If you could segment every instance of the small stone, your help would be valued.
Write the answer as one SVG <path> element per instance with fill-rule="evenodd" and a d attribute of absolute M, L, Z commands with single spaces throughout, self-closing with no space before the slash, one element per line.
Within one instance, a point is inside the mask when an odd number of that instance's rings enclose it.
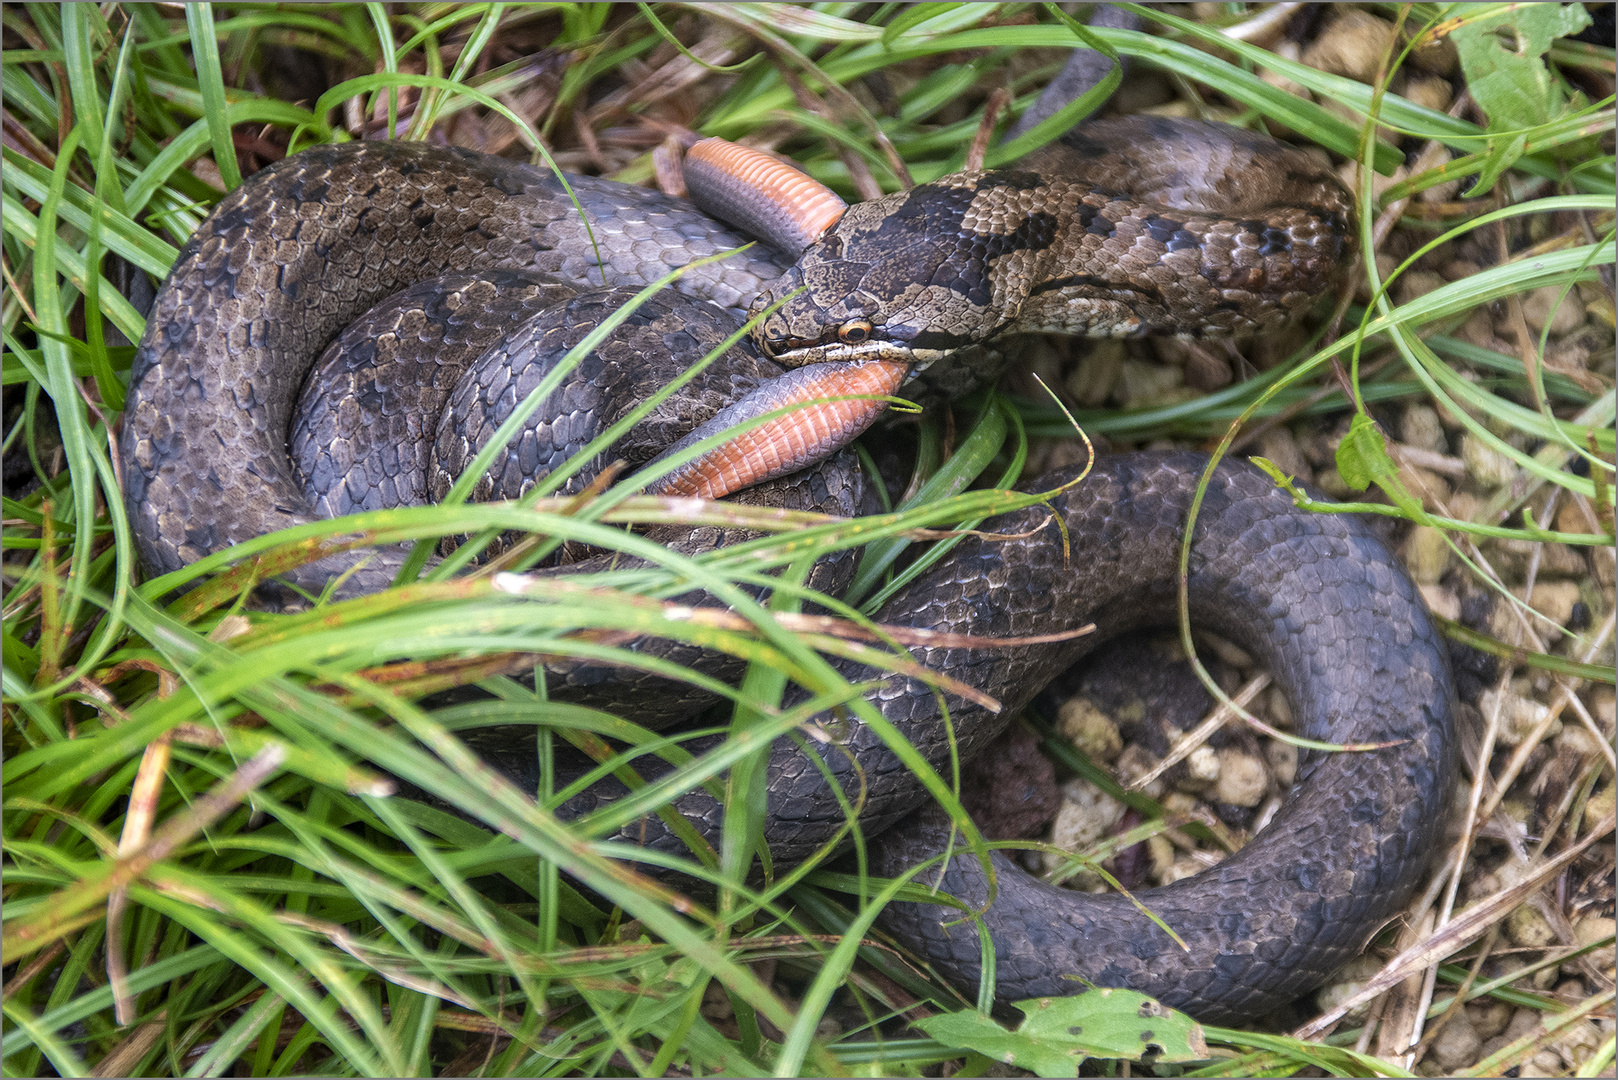
<path fill-rule="evenodd" d="M 1436 290 L 1447 284 L 1442 276 L 1434 272 L 1421 270 L 1411 270 L 1400 276 L 1393 285 L 1394 298 L 1401 304 L 1410 302 Z"/>
<path fill-rule="evenodd" d="M 1114 771 L 1120 783 L 1126 786 L 1156 767 L 1159 759 L 1138 744 L 1132 743 L 1127 745 L 1114 764 Z M 1161 776 L 1142 786 L 1140 792 L 1154 799 L 1161 799 L 1164 793 L 1164 784 Z"/>
<path fill-rule="evenodd" d="M 1541 1028 L 1543 1017 L 1538 1010 L 1528 1007 L 1519 1007 L 1514 1012 L 1501 1035 L 1506 1041 L 1513 1041 L 1532 1032 L 1536 1032 Z"/>
<path fill-rule="evenodd" d="M 1186 778 L 1178 787 L 1193 792 L 1201 792 L 1206 790 L 1221 778 L 1221 761 L 1217 752 L 1207 745 L 1201 745 L 1194 750 L 1185 758 Z"/>
<path fill-rule="evenodd" d="M 1263 760 L 1231 746 L 1218 752 L 1218 776 L 1213 795 L 1216 801 L 1244 807 L 1258 806 L 1267 791 L 1269 778 Z"/>
<path fill-rule="evenodd" d="M 1366 11 L 1350 8 L 1345 10 L 1340 9 L 1338 15 L 1303 53 L 1303 62 L 1312 67 L 1368 83 L 1374 78 L 1382 60 L 1392 46 L 1395 31 L 1392 25 Z"/>
<path fill-rule="evenodd" d="M 1068 392 L 1078 404 L 1088 407 L 1096 407 L 1106 402 L 1117 384 L 1126 352 L 1124 342 L 1115 340 L 1100 340 L 1092 343 L 1065 382 Z"/>
<path fill-rule="evenodd" d="M 1312 471 L 1291 431 L 1285 428 L 1275 428 L 1265 433 L 1258 442 L 1258 454 L 1272 461 L 1287 474 L 1306 482 L 1312 480 Z"/>
<path fill-rule="evenodd" d="M 1175 849 L 1171 841 L 1159 834 L 1149 838 L 1147 842 L 1148 854 L 1152 864 L 1151 878 L 1160 884 L 1164 883 L 1164 879 L 1171 873 L 1175 858 Z"/>
<path fill-rule="evenodd" d="M 1492 348 L 1498 344 L 1505 347 L 1496 335 L 1494 329 L 1494 320 L 1487 306 L 1482 306 L 1471 315 L 1454 334 L 1462 340 L 1486 348 Z M 1451 427 L 1460 426 L 1458 422 L 1445 425 Z"/>
<path fill-rule="evenodd" d="M 1171 791 L 1163 797 L 1161 801 L 1166 814 L 1171 816 L 1176 815 L 1191 815 L 1195 813 L 1199 806 L 1198 800 L 1192 795 L 1176 791 Z"/>
<path fill-rule="evenodd" d="M 1461 613 L 1460 601 L 1454 590 L 1441 585 L 1431 584 L 1417 585 L 1428 608 L 1434 615 L 1454 621 L 1459 621 Z"/>
<path fill-rule="evenodd" d="M 1458 258 L 1447 261 L 1440 271 L 1447 280 L 1456 281 L 1471 277 L 1481 272 L 1482 268 L 1479 264 L 1469 259 Z"/>
<path fill-rule="evenodd" d="M 1183 385 L 1184 369 L 1134 360 L 1125 360 L 1121 366 L 1117 390 L 1121 406 L 1132 409 L 1168 405 L 1194 399 L 1200 395 Z"/>
<path fill-rule="evenodd" d="M 1448 453 L 1448 440 L 1437 413 L 1432 407 L 1422 404 L 1413 404 L 1405 409 L 1400 419 L 1399 434 L 1402 442 L 1415 448 L 1442 454 Z"/>
<path fill-rule="evenodd" d="M 1206 393 L 1222 388 L 1234 380 L 1234 373 L 1229 360 L 1226 356 L 1210 347 L 1192 341 L 1184 362 L 1184 383 L 1190 388 Z"/>
<path fill-rule="evenodd" d="M 1378 972 L 1384 964 L 1375 955 L 1365 954 L 1353 959 L 1338 972 L 1337 980 L 1321 988 L 1316 994 L 1316 1005 L 1322 1011 L 1330 1011 L 1359 992 L 1368 980 Z M 1346 1016 L 1352 1020 L 1364 1017 L 1368 1002 L 1349 1010 Z"/>
<path fill-rule="evenodd" d="M 1520 1075 L 1529 1076 L 1550 1077 L 1561 1073 L 1564 1069 L 1561 1055 L 1551 1050 L 1541 1050 L 1534 1053 L 1519 1070 Z"/>
<path fill-rule="evenodd" d="M 1116 721 L 1087 698 L 1074 695 L 1058 709 L 1057 721 L 1058 729 L 1075 747 L 1094 761 L 1111 762 L 1117 758 L 1124 745 Z"/>
<path fill-rule="evenodd" d="M 1516 944 L 1525 948 L 1544 948 L 1556 943 L 1557 939 L 1555 932 L 1543 915 L 1525 903 L 1513 910 L 1508 916 L 1506 922 L 1506 934 Z"/>
<path fill-rule="evenodd" d="M 1592 758 L 1602 751 L 1595 736 L 1581 725 L 1575 724 L 1565 727 L 1558 740 L 1560 746 L 1565 748 L 1572 754 L 1584 758 Z"/>
<path fill-rule="evenodd" d="M 1272 686 L 1265 696 L 1265 711 L 1274 727 L 1292 729 L 1294 722 L 1292 708 L 1284 692 L 1277 686 Z"/>
<path fill-rule="evenodd" d="M 1577 500 L 1565 499 L 1560 504 L 1553 527 L 1560 532 L 1580 534 L 1592 532 L 1591 524 Z"/>
<path fill-rule="evenodd" d="M 1187 857 L 1176 860 L 1162 876 L 1161 885 L 1167 885 L 1179 880 L 1193 876 L 1207 869 L 1205 865 L 1193 858 Z"/>
<path fill-rule="evenodd" d="M 1445 1072 L 1453 1073 L 1477 1060 L 1477 1053 L 1484 1041 L 1463 1011 L 1449 1020 L 1430 1045 L 1426 1058 L 1442 1066 Z"/>
<path fill-rule="evenodd" d="M 1615 788 L 1611 783 L 1592 793 L 1585 805 L 1582 832 L 1588 832 L 1591 826 L 1602 821 L 1615 811 Z"/>
<path fill-rule="evenodd" d="M 1442 513 L 1451 495 L 1449 483 L 1438 474 L 1426 468 L 1404 461 L 1398 466 L 1398 480 L 1411 494 L 1418 498 L 1429 512 Z"/>
<path fill-rule="evenodd" d="M 1472 1002 L 1464 1007 L 1469 1020 L 1478 1035 L 1483 1039 L 1492 1038 L 1504 1031 L 1515 1010 L 1512 1006 L 1499 1000 L 1490 998 Z"/>
<path fill-rule="evenodd" d="M 1589 692 L 1588 699 L 1593 718 L 1602 729 L 1609 732 L 1613 730 L 1618 709 L 1618 691 L 1608 686 L 1596 686 Z"/>
<path fill-rule="evenodd" d="M 1546 286 L 1531 291 L 1523 300 L 1523 314 L 1530 327 L 1537 332 L 1549 327 L 1550 334 L 1558 336 L 1568 333 L 1582 325 L 1585 319 L 1583 305 L 1576 291 L 1565 291 L 1560 286 Z"/>
<path fill-rule="evenodd" d="M 1271 771 L 1280 787 L 1284 789 L 1291 786 L 1296 777 L 1299 753 L 1298 748 L 1292 744 L 1272 739 L 1265 743 L 1265 755 Z"/>
<path fill-rule="evenodd" d="M 1453 100 L 1453 91 L 1447 79 L 1431 76 L 1408 78 L 1403 95 L 1407 100 L 1436 112 L 1444 112 Z"/>
<path fill-rule="evenodd" d="M 1565 626 L 1571 617 L 1574 605 L 1580 601 L 1579 584 L 1569 581 L 1543 581 L 1535 583 L 1532 591 L 1526 598 L 1531 606 L 1559 626 Z M 1513 589 L 1515 595 L 1523 597 L 1523 589 Z M 1539 629 L 1543 633 L 1542 625 Z"/>
<path fill-rule="evenodd" d="M 1460 455 L 1466 465 L 1468 475 L 1476 482 L 1486 487 L 1501 487 L 1510 485 L 1516 477 L 1517 469 L 1513 460 L 1469 432 L 1461 437 Z"/>
<path fill-rule="evenodd" d="M 1412 529 L 1403 546 L 1403 560 L 1411 578 L 1419 584 L 1434 584 L 1440 580 L 1449 567 L 1452 553 L 1446 533 L 1442 530 L 1431 526 L 1418 526 Z"/>
<path fill-rule="evenodd" d="M 1592 915 L 1585 915 L 1574 926 L 1574 939 L 1580 947 L 1591 945 L 1604 940 L 1611 940 L 1618 931 L 1618 921 L 1611 917 Z M 1612 958 L 1609 953 L 1608 960 Z"/>
<path fill-rule="evenodd" d="M 1325 495 L 1337 501 L 1361 501 L 1364 497 L 1364 493 L 1350 487 L 1342 477 L 1335 465 L 1328 465 L 1321 468 L 1316 475 L 1315 484 Z"/>
<path fill-rule="evenodd" d="M 1569 578 L 1581 581 L 1589 578 L 1589 566 L 1583 555 L 1572 547 L 1565 544 L 1545 543 L 1542 548 L 1539 573 L 1542 578 L 1549 577 Z"/>
<path fill-rule="evenodd" d="M 1197 648 L 1214 654 L 1223 662 L 1241 671 L 1249 671 L 1256 666 L 1251 654 L 1226 638 L 1212 633 L 1199 633 L 1196 639 Z"/>
<path fill-rule="evenodd" d="M 1410 58 L 1413 65 L 1422 70 L 1438 76 L 1451 76 L 1458 68 L 1458 53 L 1453 42 L 1446 37 L 1435 40 L 1427 39 L 1424 44 L 1412 51 Z"/>
<path fill-rule="evenodd" d="M 1126 806 L 1086 780 L 1075 778 L 1062 785 L 1063 802 L 1051 829 L 1051 843 L 1062 850 L 1074 853 L 1084 853 L 1098 843 L 1122 817 Z M 1046 854 L 1047 867 L 1051 869 L 1065 864 L 1065 860 L 1050 854 Z"/>

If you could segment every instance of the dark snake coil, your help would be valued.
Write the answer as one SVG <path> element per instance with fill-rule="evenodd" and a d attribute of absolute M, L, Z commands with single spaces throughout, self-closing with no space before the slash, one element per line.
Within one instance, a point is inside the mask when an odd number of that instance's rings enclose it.
<path fill-rule="evenodd" d="M 309 464 L 302 479 L 287 462 L 295 399 L 324 347 L 379 302 L 387 333 L 353 335 L 435 383 L 522 338 L 577 341 L 591 296 L 542 311 L 547 275 L 577 287 L 637 284 L 744 239 L 679 200 L 600 180 L 572 178 L 600 248 L 592 245 L 554 177 L 514 162 L 425 145 L 370 143 L 314 148 L 264 170 L 222 201 L 185 247 L 160 293 L 135 361 L 121 443 L 129 514 L 149 570 L 165 573 L 248 538 L 382 500 L 402 485 L 420 496 L 434 422 L 365 371 L 326 395 L 335 414 L 368 397 L 386 414 L 334 438 L 292 436 Z M 1191 617 L 1258 655 L 1289 697 L 1301 736 L 1334 742 L 1394 742 L 1379 752 L 1302 755 L 1295 787 L 1270 827 L 1215 869 L 1138 896 L 1185 938 L 1184 952 L 1123 899 L 1050 888 L 997 855 L 998 895 L 985 917 L 998 955 L 998 1000 L 1073 992 L 1079 982 L 1131 986 L 1210 1021 L 1256 1014 L 1317 986 L 1406 901 L 1435 844 L 1453 765 L 1452 692 L 1443 647 L 1416 591 L 1381 544 L 1353 519 L 1304 513 L 1249 467 L 1221 464 L 1197 521 L 1190 580 Z M 1213 126 L 1142 120 L 1088 127 L 1022 169 L 956 176 L 855 208 L 791 267 L 754 252 L 689 273 L 677 287 L 688 297 L 737 311 L 802 285 L 809 291 L 769 319 L 759 339 L 765 353 L 795 364 L 829 357 L 861 325 L 864 348 L 904 349 L 926 368 L 919 395 L 952 395 L 998 374 L 998 344 L 1017 331 L 1205 334 L 1272 325 L 1319 294 L 1345 252 L 1350 202 L 1323 166 L 1270 140 Z M 1202 457 L 1139 453 L 1100 460 L 1089 479 L 1050 502 L 1073 544 L 1066 560 L 1055 524 L 1015 542 L 971 539 L 874 615 L 882 623 L 1000 636 L 1043 634 L 1096 622 L 1100 633 L 1055 647 L 990 650 L 914 648 L 915 658 L 1002 700 L 1001 714 L 948 698 L 960 754 L 977 754 L 1053 675 L 1114 633 L 1173 619 L 1178 541 Z M 792 740 L 778 740 L 768 767 L 767 839 L 777 869 L 812 854 L 844 820 L 825 778 L 867 798 L 862 818 L 875 872 L 894 875 L 941 851 L 949 826 L 876 733 L 858 722 L 819 765 Z M 952 909 L 896 903 L 884 924 L 969 992 L 979 973 L 979 934 Z M 891 676 L 868 699 L 938 769 L 950 755 L 933 690 Z M 588 402 L 565 416 L 610 413 L 637 375 L 604 351 Z M 495 471 L 513 471 L 520 458 L 542 461 L 572 421 L 539 418 Z M 692 333 L 717 312 L 662 304 L 641 319 L 665 337 Z M 817 471 L 809 504 L 851 513 L 857 492 L 829 464 Z M 970 905 L 987 898 L 981 865 L 955 856 L 941 886 Z M 703 833 L 716 838 L 722 809 L 700 789 L 675 804 Z M 682 851 L 658 820 L 648 818 L 616 839 Z M 1045 519 L 1042 507 L 985 523 L 984 530 L 1021 534 Z M 727 379 L 743 390 L 778 370 L 755 355 Z M 725 394 L 701 389 L 684 420 L 699 424 Z M 603 784 L 564 808 L 581 814 L 615 794 Z M 480 292 L 508 298 L 495 316 L 464 303 Z M 316 588 L 334 571 L 329 561 L 292 576 Z M 520 363 L 503 375 L 517 392 L 537 377 Z M 330 496 L 310 494 L 307 474 L 324 470 Z M 359 586 L 380 588 L 392 575 L 387 563 Z M 480 388 L 465 395 L 488 404 L 504 394 Z M 881 674 L 842 662 L 850 680 Z M 459 273 L 446 291 L 420 281 Z M 1056 474 L 1030 486 L 1045 491 L 1068 479 Z M 383 443 L 380 465 L 359 442 Z"/>

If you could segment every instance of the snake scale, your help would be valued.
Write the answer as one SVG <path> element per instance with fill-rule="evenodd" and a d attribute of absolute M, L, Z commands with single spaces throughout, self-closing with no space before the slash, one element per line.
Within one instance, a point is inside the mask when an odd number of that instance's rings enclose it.
<path fill-rule="evenodd" d="M 134 364 L 122 440 L 128 510 L 150 571 L 169 572 L 231 544 L 328 514 L 427 497 L 436 431 L 414 395 L 461 399 L 476 417 L 522 394 L 539 376 L 524 347 L 567 348 L 624 294 L 576 293 L 577 288 L 633 286 L 745 239 L 683 201 L 598 179 L 571 178 L 594 243 L 554 176 L 521 164 L 453 149 L 373 142 L 311 148 L 264 170 L 224 199 L 185 247 L 161 291 Z M 907 396 L 946 397 L 996 377 L 1005 340 L 1016 332 L 1216 334 L 1275 324 L 1326 288 L 1346 251 L 1351 202 L 1326 168 L 1272 140 L 1217 126 L 1138 118 L 1089 126 L 1014 170 L 967 172 L 855 207 L 795 261 L 760 248 L 694 270 L 637 318 L 662 346 L 688 336 L 712 342 L 712 322 L 806 287 L 761 326 L 755 350 L 658 419 L 659 438 L 675 438 L 792 366 L 871 360 L 915 368 Z M 1270 666 L 1307 738 L 1393 744 L 1376 752 L 1303 754 L 1294 788 L 1271 826 L 1215 869 L 1138 896 L 1184 938 L 1183 951 L 1124 899 L 1045 886 L 997 854 L 998 895 L 985 917 L 996 951 L 998 1000 L 1072 992 L 1080 982 L 1133 987 L 1212 1022 L 1257 1014 L 1319 984 L 1405 902 L 1435 844 L 1454 757 L 1448 662 L 1418 594 L 1380 542 L 1351 518 L 1303 513 L 1253 469 L 1220 465 L 1197 520 L 1189 587 L 1192 620 L 1229 636 Z M 1088 478 L 1050 503 L 982 526 L 1020 539 L 969 538 L 944 562 L 894 596 L 875 617 L 881 623 L 1002 636 L 1062 632 L 1094 621 L 1100 633 L 1053 646 L 994 649 L 914 648 L 915 658 L 1002 700 L 1000 714 L 948 697 L 960 754 L 980 753 L 1045 682 L 1108 636 L 1174 618 L 1178 540 L 1204 458 L 1182 453 L 1103 457 Z M 866 798 L 861 820 L 875 872 L 895 875 L 940 852 L 949 827 L 904 766 L 869 727 L 854 722 L 820 764 L 796 741 L 779 739 L 769 759 L 766 838 L 778 869 L 814 853 L 843 821 L 827 779 Z M 512 445 L 484 494 L 509 498 L 581 439 L 574 427 L 622 412 L 624 388 L 648 378 L 612 348 Z M 980 973 L 980 935 L 949 908 L 894 903 L 884 924 L 970 994 Z M 951 753 L 933 690 L 912 678 L 886 676 L 868 698 L 938 769 Z M 836 457 L 810 471 L 808 505 L 847 514 L 859 495 Z M 988 896 L 981 865 L 956 855 L 941 887 L 972 905 Z M 293 418 L 301 387 L 327 345 L 374 305 L 381 314 L 326 360 L 305 394 L 318 418 Z M 723 810 L 700 788 L 676 804 L 707 836 L 716 837 Z M 648 818 L 618 839 L 681 851 L 660 820 Z M 446 385 L 491 350 L 501 361 L 472 391 Z M 563 812 L 581 814 L 616 795 L 609 781 L 574 799 Z M 405 389 L 385 389 L 372 367 L 385 361 L 406 372 Z M 336 564 L 305 568 L 301 585 L 318 588 Z M 339 435 L 340 414 L 359 410 L 364 418 Z M 1031 490 L 1051 490 L 1070 475 L 1035 479 Z M 882 675 L 844 660 L 851 680 Z M 391 563 L 358 587 L 385 585 Z"/>

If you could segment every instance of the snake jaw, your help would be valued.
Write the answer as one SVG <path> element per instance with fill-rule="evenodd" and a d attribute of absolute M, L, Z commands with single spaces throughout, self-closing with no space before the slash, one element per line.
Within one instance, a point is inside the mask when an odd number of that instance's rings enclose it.
<path fill-rule="evenodd" d="M 778 352 L 769 352 L 770 357 L 785 368 L 794 369 L 814 364 L 838 362 L 878 361 L 908 365 L 911 377 L 947 354 L 937 350 L 914 351 L 903 344 L 885 340 L 870 340 L 852 345 L 835 340 L 829 342 L 793 343 L 791 347 Z"/>

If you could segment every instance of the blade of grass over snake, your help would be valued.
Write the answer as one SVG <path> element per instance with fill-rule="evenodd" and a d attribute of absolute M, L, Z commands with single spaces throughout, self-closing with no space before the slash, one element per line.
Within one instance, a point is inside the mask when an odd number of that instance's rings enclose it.
<path fill-rule="evenodd" d="M 964 491 L 985 469 L 1000 451 L 1010 430 L 1007 413 L 992 398 L 955 454 L 917 490 L 916 494 L 898 508 L 900 514 L 913 507 L 928 506 Z M 887 585 L 867 602 L 865 598 L 877 589 L 887 571 L 910 544 L 910 539 L 897 538 L 868 545 L 855 577 L 844 598 L 850 605 L 859 606 L 868 613 L 873 612 L 901 583 Z"/>
<path fill-rule="evenodd" d="M 226 118 L 227 101 L 218 51 L 218 36 L 214 25 L 212 3 L 200 2 L 186 5 L 185 15 L 193 58 L 196 64 L 198 89 L 201 95 L 203 116 L 207 119 L 214 161 L 227 192 L 240 186 L 242 179 L 230 130 Z"/>
<path fill-rule="evenodd" d="M 567 462 L 553 470 L 516 503 L 528 507 L 555 491 L 613 445 L 681 387 L 693 379 L 737 343 L 767 314 L 760 312 L 720 344 L 579 449 Z M 604 341 L 652 294 L 673 283 L 684 271 L 730 256 L 730 251 L 691 263 L 637 294 L 561 359 L 553 370 L 517 408 L 530 416 L 584 358 Z M 597 519 L 658 476 L 649 468 L 617 485 L 609 494 L 592 500 L 580 511 L 587 520 Z M 489 444 L 463 471 L 459 483 L 469 476 L 479 479 L 497 453 L 504 449 L 521 425 L 503 426 L 489 439 Z M 442 578 L 469 564 L 498 534 L 488 531 L 472 538 L 444 561 L 435 575 Z M 705 445 L 692 446 L 686 458 L 675 457 L 666 463 L 665 470 L 672 469 L 706 451 Z M 542 544 L 525 561 L 524 567 L 534 565 L 554 548 Z M 782 410 L 755 419 L 756 427 L 790 410 Z M 725 439 L 746 428 L 740 426 L 724 434 Z M 490 455 L 477 471 L 484 454 Z"/>

